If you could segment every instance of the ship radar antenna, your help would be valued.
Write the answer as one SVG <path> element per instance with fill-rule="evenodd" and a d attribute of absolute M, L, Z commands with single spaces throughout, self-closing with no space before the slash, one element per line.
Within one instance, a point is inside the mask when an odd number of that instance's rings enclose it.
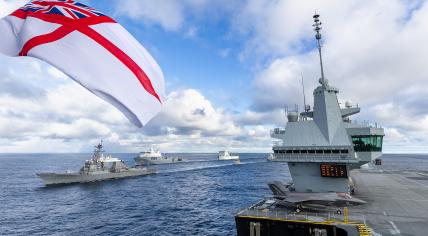
<path fill-rule="evenodd" d="M 313 15 L 314 21 L 314 25 L 313 23 L 314 30 L 316 33 L 315 37 L 317 40 L 318 49 L 319 53 L 320 63 L 321 73 L 321 77 L 319 81 L 321 85 L 326 86 L 328 85 L 328 81 L 325 79 L 323 67 L 321 45 L 321 39 L 322 37 L 320 32 L 322 28 L 322 26 L 321 28 L 322 23 L 319 18 L 321 16 L 315 12 L 314 17 Z"/>

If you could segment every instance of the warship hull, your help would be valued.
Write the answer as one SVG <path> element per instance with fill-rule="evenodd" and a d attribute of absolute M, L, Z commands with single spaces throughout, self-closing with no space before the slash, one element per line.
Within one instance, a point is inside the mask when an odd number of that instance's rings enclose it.
<path fill-rule="evenodd" d="M 239 160 L 239 156 L 221 156 L 217 159 L 223 161 L 233 160 L 234 161 Z"/>
<path fill-rule="evenodd" d="M 179 163 L 183 162 L 182 159 L 168 158 L 168 159 L 150 160 L 143 158 L 138 157 L 134 159 L 137 164 L 142 165 L 155 165 L 168 164 Z"/>
<path fill-rule="evenodd" d="M 82 183 L 99 181 L 132 177 L 154 174 L 157 172 L 155 170 L 144 168 L 131 168 L 125 171 L 115 172 L 103 171 L 99 171 L 95 173 L 77 173 L 79 172 L 73 173 L 37 173 L 38 177 L 40 177 L 46 186 L 53 185 L 59 185 L 77 183 Z"/>

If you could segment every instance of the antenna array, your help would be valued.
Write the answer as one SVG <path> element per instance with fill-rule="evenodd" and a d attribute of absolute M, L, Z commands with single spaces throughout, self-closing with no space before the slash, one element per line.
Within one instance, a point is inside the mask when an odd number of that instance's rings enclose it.
<path fill-rule="evenodd" d="M 321 43 L 321 39 L 322 37 L 320 32 L 322 23 L 319 19 L 320 14 L 315 13 L 314 17 L 313 15 L 314 21 L 314 25 L 313 23 L 314 30 L 316 33 L 315 38 L 317 39 L 317 43 L 319 52 L 320 63 L 321 71 L 321 77 L 319 81 L 323 86 L 327 86 L 328 83 L 326 79 L 325 78 L 324 73 L 322 60 Z"/>

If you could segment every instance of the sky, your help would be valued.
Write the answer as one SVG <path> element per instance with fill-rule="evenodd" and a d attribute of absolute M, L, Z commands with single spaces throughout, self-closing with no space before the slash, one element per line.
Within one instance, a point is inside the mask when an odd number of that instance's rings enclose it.
<path fill-rule="evenodd" d="M 270 152 L 273 140 L 269 136 L 270 129 L 286 125 L 284 106 L 304 105 L 300 78 L 303 74 L 308 104 L 313 104 L 312 92 L 320 76 L 317 51 L 312 24 L 314 11 L 321 15 L 323 40 L 323 58 L 326 77 L 331 85 L 339 88 L 338 98 L 341 103 L 348 101 L 361 107 L 361 113 L 351 118 L 378 124 L 385 128 L 384 153 L 428 153 L 428 26 L 428 2 L 419 0 L 309 0 L 303 1 L 281 0 L 156 0 L 86 0 L 81 1 L 112 17 L 126 28 L 152 55 L 161 67 L 165 76 L 167 97 L 162 112 L 141 129 L 134 126 L 116 109 L 77 84 L 61 72 L 40 60 L 27 57 L 14 58 L 0 55 L 0 153 L 90 152 L 94 144 L 103 138 L 108 152 L 137 152 L 145 150 L 152 144 L 157 144 L 163 152 L 215 152 L 226 149 L 236 152 Z M 7 15 L 27 2 L 23 0 L 0 0 L 0 18 Z"/>

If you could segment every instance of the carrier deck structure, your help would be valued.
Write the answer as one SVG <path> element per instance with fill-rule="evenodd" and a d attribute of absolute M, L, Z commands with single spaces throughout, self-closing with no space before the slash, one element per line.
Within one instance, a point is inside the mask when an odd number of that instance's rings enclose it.
<path fill-rule="evenodd" d="M 271 137 L 278 140 L 273 147 L 273 156 L 269 161 L 287 162 L 293 183 L 284 184 L 289 191 L 278 197 L 275 190 L 274 195 L 238 212 L 235 217 L 238 235 L 258 236 L 263 235 L 372 235 L 378 233 L 385 235 L 400 234 L 398 225 L 412 218 L 414 232 L 421 233 L 427 218 L 424 214 L 411 218 L 410 211 L 420 212 L 418 205 L 423 198 L 419 194 L 426 193 L 428 189 L 416 188 L 409 189 L 408 183 L 412 187 L 411 178 L 406 177 L 401 173 L 392 173 L 383 171 L 377 167 L 370 171 L 359 169 L 362 165 L 372 163 L 382 155 L 383 129 L 377 125 L 359 124 L 351 121 L 350 117 L 360 112 L 360 108 L 348 102 L 341 108 L 337 96 L 340 90 L 330 85 L 324 74 L 321 47 L 321 24 L 318 14 L 314 14 L 314 28 L 318 46 L 321 72 L 320 85 L 313 91 L 314 101 L 313 111 L 305 103 L 304 111 L 300 113 L 296 110 L 287 112 L 288 121 L 285 128 L 276 128 L 271 131 Z M 337 206 L 334 199 L 328 204 L 318 204 L 322 201 L 313 201 L 313 196 L 322 196 L 324 192 L 326 196 L 335 193 L 350 198 L 359 198 L 367 203 L 357 206 L 345 205 Z M 294 192 L 303 197 L 299 203 L 287 201 L 287 193 L 292 196 Z M 407 203 L 399 202 L 408 193 Z M 400 211 L 401 206 L 411 207 Z M 428 202 L 421 208 L 427 208 Z"/>
<path fill-rule="evenodd" d="M 372 235 L 400 235 L 413 236 L 427 235 L 428 209 L 428 171 L 420 171 L 410 170 L 402 171 L 385 169 L 381 166 L 377 166 L 372 169 L 366 170 L 352 170 L 351 175 L 356 188 L 354 196 L 367 202 L 367 204 L 358 206 L 351 206 L 347 208 L 348 214 L 337 214 L 336 209 L 314 210 L 305 210 L 299 213 L 285 207 L 278 206 L 278 200 L 273 198 L 266 198 L 245 209 L 240 210 L 235 216 L 237 235 L 257 236 L 266 235 Z"/>

